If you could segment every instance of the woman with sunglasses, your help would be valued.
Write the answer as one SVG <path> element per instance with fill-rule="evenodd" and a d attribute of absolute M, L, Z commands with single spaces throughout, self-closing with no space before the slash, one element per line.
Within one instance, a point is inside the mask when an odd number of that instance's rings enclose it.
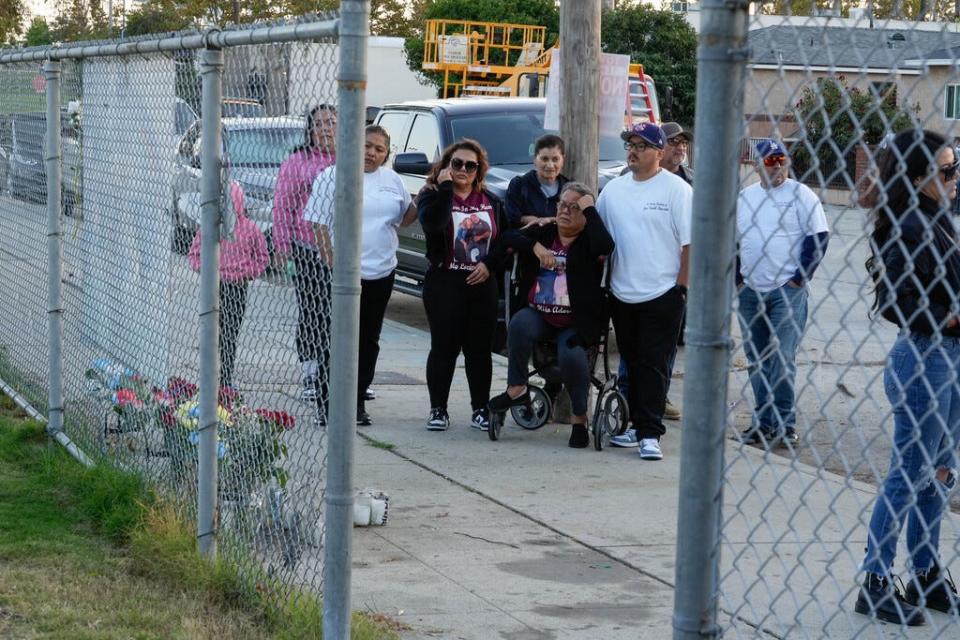
<path fill-rule="evenodd" d="M 960 598 L 939 554 L 940 527 L 949 493 L 956 487 L 960 433 L 960 391 L 957 380 L 960 358 L 960 247 L 951 212 L 957 189 L 957 153 L 942 135 L 914 128 L 897 134 L 882 157 L 878 189 L 874 195 L 871 255 L 866 264 L 875 284 L 874 310 L 901 330 L 889 354 L 883 381 L 894 417 L 893 450 L 889 472 L 879 491 L 869 525 L 866 555 L 862 567 L 865 575 L 855 607 L 856 612 L 903 625 L 924 625 L 923 607 L 956 615 Z M 906 524 L 906 547 L 909 555 L 906 594 L 900 594 L 893 580 L 894 559 L 904 520 Z"/>
<path fill-rule="evenodd" d="M 491 249 L 498 235 L 507 228 L 501 200 L 485 189 L 484 177 L 489 166 L 485 150 L 476 141 L 464 139 L 448 147 L 427 175 L 426 184 L 417 197 L 418 216 L 426 238 L 426 254 L 429 265 L 423 288 L 423 301 L 431 332 L 431 345 L 426 371 L 431 407 L 426 429 L 442 432 L 449 427 L 448 398 L 458 355 L 463 352 L 473 412 L 471 426 L 483 430 L 489 427 L 488 403 L 492 374 L 491 349 L 497 322 L 498 290 L 496 279 L 490 276 L 501 266 Z"/>

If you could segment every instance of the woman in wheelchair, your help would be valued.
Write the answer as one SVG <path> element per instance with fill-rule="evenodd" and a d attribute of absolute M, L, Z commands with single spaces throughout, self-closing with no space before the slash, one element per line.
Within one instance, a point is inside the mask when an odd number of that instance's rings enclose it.
<path fill-rule="evenodd" d="M 603 267 L 601 258 L 613 252 L 614 243 L 594 207 L 595 200 L 589 188 L 578 182 L 569 182 L 562 188 L 555 223 L 509 231 L 502 236 L 502 247 L 515 250 L 520 264 L 520 292 L 527 292 L 525 306 L 512 317 L 508 329 L 508 385 L 506 391 L 492 398 L 489 403 L 490 412 L 502 413 L 516 406 L 528 406 L 531 401 L 527 387 L 528 365 L 534 345 L 538 342 L 556 340 L 561 377 L 569 392 L 572 406 L 572 426 L 569 447 L 584 448 L 590 444 L 587 426 L 587 397 L 590 380 L 588 349 L 599 342 L 608 318 L 604 312 L 602 282 Z"/>

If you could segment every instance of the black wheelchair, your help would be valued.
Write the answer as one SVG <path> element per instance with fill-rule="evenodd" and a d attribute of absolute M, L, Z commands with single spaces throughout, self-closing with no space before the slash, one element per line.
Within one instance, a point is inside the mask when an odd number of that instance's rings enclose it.
<path fill-rule="evenodd" d="M 594 448 L 599 451 L 609 444 L 610 438 L 625 432 L 628 428 L 629 414 L 627 402 L 617 386 L 618 376 L 610 368 L 607 348 L 610 330 L 609 318 L 598 344 L 591 347 L 587 352 L 590 375 L 590 384 L 596 395 L 590 427 Z M 515 406 L 509 409 L 514 422 L 523 429 L 537 430 L 550 420 L 554 407 L 553 395 L 547 389 L 559 389 L 563 383 L 558 364 L 556 341 L 534 343 L 531 358 L 533 368 L 528 371 L 528 391 L 531 402 L 526 406 Z M 488 436 L 493 442 L 501 438 L 506 412 L 491 412 Z M 510 278 L 511 287 L 515 289 L 518 281 L 515 267 Z M 602 361 L 602 379 L 596 372 L 598 361 Z M 545 382 L 542 386 L 531 381 L 536 377 Z M 603 281 L 607 289 L 607 271 L 605 266 Z"/>

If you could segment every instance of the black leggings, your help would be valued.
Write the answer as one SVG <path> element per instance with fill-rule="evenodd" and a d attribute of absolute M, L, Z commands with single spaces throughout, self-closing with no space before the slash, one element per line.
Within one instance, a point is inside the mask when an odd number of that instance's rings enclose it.
<path fill-rule="evenodd" d="M 299 311 L 296 346 L 300 362 L 317 361 L 318 394 L 317 398 L 321 410 L 325 410 L 328 399 L 330 346 L 331 338 L 330 328 L 331 322 L 331 269 L 320 257 L 319 252 L 300 245 L 294 245 L 292 253 L 296 268 L 295 283 Z"/>
<path fill-rule="evenodd" d="M 232 386 L 238 337 L 244 318 L 247 300 L 248 282 L 244 281 L 234 283 L 221 281 L 219 291 L 220 308 L 219 321 L 220 338 L 219 343 L 220 365 L 220 386 Z"/>
<path fill-rule="evenodd" d="M 424 278 L 423 301 L 431 333 L 431 347 L 427 362 L 427 383 L 432 407 L 446 408 L 457 358 L 462 351 L 465 361 L 465 370 L 471 395 L 471 406 L 475 410 L 485 407 L 489 399 L 492 374 L 491 350 L 498 317 L 498 288 L 494 276 L 477 285 L 467 285 L 465 280 L 469 272 L 440 269 L 430 269 Z"/>
<path fill-rule="evenodd" d="M 379 341 L 385 313 L 393 288 L 396 272 L 391 272 L 387 277 L 374 280 L 361 280 L 360 314 L 359 327 L 358 388 L 358 406 L 363 406 L 366 390 L 373 381 L 379 352 Z"/>

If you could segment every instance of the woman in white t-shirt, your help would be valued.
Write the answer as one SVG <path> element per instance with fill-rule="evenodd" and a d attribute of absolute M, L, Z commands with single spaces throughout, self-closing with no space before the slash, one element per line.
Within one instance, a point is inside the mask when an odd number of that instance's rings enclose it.
<path fill-rule="evenodd" d="M 417 216 L 417 211 L 405 186 L 398 174 L 384 166 L 389 156 L 390 138 L 386 130 L 376 124 L 366 127 L 364 164 L 363 207 L 358 375 L 357 424 L 365 426 L 371 424 L 371 419 L 365 408 L 366 392 L 374 377 L 379 350 L 379 340 L 385 312 L 393 287 L 397 262 L 396 254 L 398 246 L 397 228 L 413 223 Z M 332 166 L 320 173 L 314 181 L 310 197 L 304 211 L 304 219 L 312 223 L 319 251 L 328 264 L 333 265 L 333 239 L 336 167 Z"/>

